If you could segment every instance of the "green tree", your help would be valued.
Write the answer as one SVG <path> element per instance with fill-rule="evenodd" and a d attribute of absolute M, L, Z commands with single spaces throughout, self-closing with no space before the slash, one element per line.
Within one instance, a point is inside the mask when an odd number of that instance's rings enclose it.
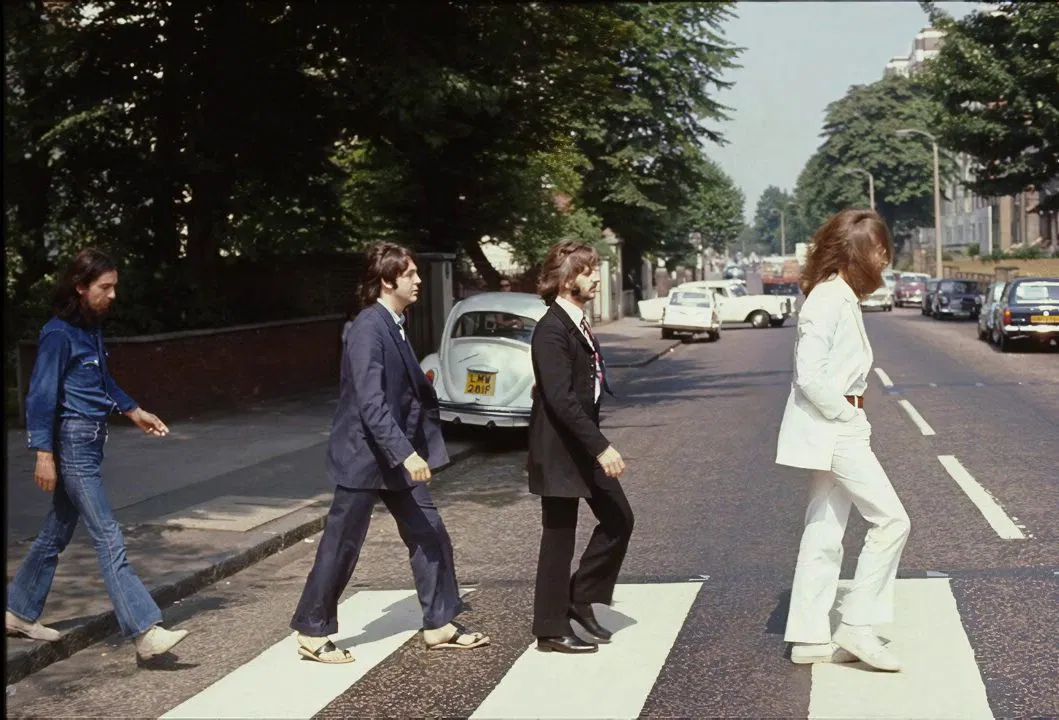
<path fill-rule="evenodd" d="M 835 212 L 848 207 L 868 207 L 866 180 L 862 173 L 847 173 L 848 169 L 861 169 L 873 174 L 876 208 L 891 226 L 899 250 L 907 233 L 915 227 L 933 227 L 933 161 L 930 143 L 919 135 L 901 139 L 894 133 L 901 129 L 930 130 L 938 107 L 923 85 L 915 79 L 893 76 L 869 85 L 851 87 L 844 97 L 830 104 L 826 111 L 822 144 L 806 163 L 797 181 L 795 195 L 808 229 L 814 229 Z M 953 173 L 952 160 L 942 155 L 942 178 Z"/>
<path fill-rule="evenodd" d="M 940 105 L 935 127 L 945 148 L 972 156 L 974 179 L 969 185 L 975 192 L 987 196 L 1013 195 L 1031 186 L 1039 187 L 1059 175 L 1059 2 L 1013 2 L 1008 0 L 998 3 L 994 10 L 973 12 L 956 21 L 932 2 L 922 3 L 935 26 L 947 33 L 940 53 L 930 64 L 926 84 Z"/>
<path fill-rule="evenodd" d="M 712 182 L 707 165 L 703 163 L 703 142 L 724 142 L 715 125 L 727 119 L 726 108 L 715 99 L 716 92 L 731 85 L 721 78 L 726 71 L 735 67 L 739 50 L 723 37 L 723 24 L 734 16 L 734 2 L 696 3 L 623 3 L 609 6 L 635 30 L 632 40 L 615 55 L 619 68 L 609 82 L 611 92 L 602 105 L 584 117 L 576 131 L 579 145 L 590 162 L 582 197 L 624 241 L 625 263 L 634 265 L 643 253 L 687 243 L 688 219 L 682 215 L 697 193 Z"/>
<path fill-rule="evenodd" d="M 753 227 L 755 245 L 763 252 L 771 254 L 779 254 L 784 251 L 788 254 L 793 254 L 796 242 L 805 242 L 809 234 L 798 205 L 791 193 L 776 186 L 769 185 L 762 193 L 756 206 Z"/>

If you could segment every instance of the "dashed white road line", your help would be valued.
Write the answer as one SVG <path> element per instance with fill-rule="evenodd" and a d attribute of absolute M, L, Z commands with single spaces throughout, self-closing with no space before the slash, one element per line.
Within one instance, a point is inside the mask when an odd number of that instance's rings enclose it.
<path fill-rule="evenodd" d="M 988 491 L 978 483 L 972 475 L 966 470 L 955 456 L 949 455 L 939 455 L 938 459 L 950 475 L 980 511 L 986 520 L 1002 539 L 1026 539 L 1025 534 L 1004 511 Z"/>
<path fill-rule="evenodd" d="M 880 368 L 876 367 L 874 371 L 877 375 L 882 383 L 884 387 L 888 388 L 893 387 L 894 384 L 892 380 L 885 371 Z"/>
<path fill-rule="evenodd" d="M 924 436 L 932 436 L 936 434 L 932 427 L 926 421 L 912 405 L 907 399 L 900 399 L 899 404 L 905 411 L 913 422 Z"/>

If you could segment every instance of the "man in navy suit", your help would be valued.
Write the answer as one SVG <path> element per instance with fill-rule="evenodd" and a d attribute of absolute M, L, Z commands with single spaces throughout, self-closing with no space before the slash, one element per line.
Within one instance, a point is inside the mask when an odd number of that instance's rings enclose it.
<path fill-rule="evenodd" d="M 337 606 L 355 568 L 367 532 L 375 499 L 381 498 L 393 516 L 410 554 L 410 562 L 423 614 L 424 642 L 429 649 L 473 649 L 490 643 L 482 633 L 469 632 L 453 621 L 463 608 L 456 580 L 452 543 L 427 487 L 432 471 L 449 461 L 441 432 L 436 393 L 419 366 L 405 333 L 403 311 L 417 300 L 421 282 L 412 252 L 394 243 L 378 243 L 368 250 L 365 277 L 360 289 L 361 310 L 344 334 L 339 403 L 331 432 L 327 462 L 329 478 L 337 485 L 313 567 L 291 622 L 302 656 L 324 663 L 353 662 L 350 651 L 337 648 L 327 636 L 337 632 Z"/>

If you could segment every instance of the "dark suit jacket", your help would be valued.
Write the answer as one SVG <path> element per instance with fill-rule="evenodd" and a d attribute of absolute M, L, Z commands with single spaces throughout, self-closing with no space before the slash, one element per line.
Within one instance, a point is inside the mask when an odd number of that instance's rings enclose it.
<path fill-rule="evenodd" d="M 536 385 L 530 419 L 528 468 L 530 492 L 537 495 L 563 497 L 591 497 L 590 485 L 597 463 L 595 458 L 611 444 L 599 429 L 595 396 L 595 366 L 593 348 L 565 310 L 554 302 L 538 323 L 533 334 L 531 356 Z"/>
<path fill-rule="evenodd" d="M 400 490 L 412 487 L 413 482 L 403 466 L 404 460 L 415 450 L 434 468 L 447 464 L 448 456 L 441 430 L 436 393 L 422 371 L 408 342 L 401 338 L 400 331 L 387 309 L 376 302 L 358 314 L 344 336 L 339 399 L 331 432 L 327 463 L 329 477 L 334 483 L 353 489 L 377 489 Z"/>

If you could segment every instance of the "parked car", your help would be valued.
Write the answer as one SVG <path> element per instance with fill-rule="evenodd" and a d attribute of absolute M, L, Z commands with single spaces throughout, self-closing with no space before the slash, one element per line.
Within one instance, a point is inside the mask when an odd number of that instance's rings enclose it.
<path fill-rule="evenodd" d="M 997 309 L 1006 284 L 1003 280 L 990 283 L 982 296 L 981 307 L 977 321 L 979 339 L 991 342 L 993 338 L 993 332 L 996 326 Z"/>
<path fill-rule="evenodd" d="M 725 267 L 722 272 L 722 277 L 725 279 L 743 279 L 747 276 L 744 268 L 738 265 L 732 264 Z"/>
<path fill-rule="evenodd" d="M 438 396 L 441 420 L 447 422 L 492 427 L 515 427 L 528 426 L 532 402 L 531 394 L 534 382 L 530 351 L 530 343 L 535 326 L 548 308 L 536 294 L 509 292 L 486 292 L 471 296 L 455 304 L 446 319 L 438 352 L 426 356 L 420 364 Z"/>
<path fill-rule="evenodd" d="M 925 316 L 931 313 L 934 295 L 936 292 L 939 280 L 935 279 L 932 279 L 927 281 L 924 295 L 921 307 L 921 314 Z"/>
<path fill-rule="evenodd" d="M 894 304 L 898 307 L 920 307 L 926 290 L 926 283 L 930 280 L 929 275 L 918 273 L 902 273 L 894 289 Z"/>
<path fill-rule="evenodd" d="M 1059 277 L 1032 277 L 1015 279 L 1008 282 L 995 309 L 996 317 L 993 333 L 994 342 L 1005 352 L 1010 351 L 1014 342 L 1034 339 L 1043 343 L 1059 343 Z"/>
<path fill-rule="evenodd" d="M 979 287 L 977 282 L 969 280 L 955 279 L 944 279 L 939 281 L 931 302 L 931 314 L 936 320 L 944 317 L 955 318 L 977 318 L 980 308 Z"/>
<path fill-rule="evenodd" d="M 663 310 L 661 322 L 661 334 L 663 339 L 669 339 L 679 335 L 693 336 L 705 333 L 712 342 L 720 339 L 721 321 L 717 305 L 710 290 L 706 288 L 689 288 L 683 285 L 670 291 L 667 304 Z"/>
<path fill-rule="evenodd" d="M 783 325 L 786 319 L 796 313 L 797 296 L 772 294 L 750 294 L 747 290 L 745 282 L 740 280 L 706 280 L 684 283 L 679 289 L 705 289 L 714 294 L 719 316 L 722 323 L 749 323 L 756 328 L 779 327 Z"/>
<path fill-rule="evenodd" d="M 888 312 L 892 311 L 894 306 L 894 298 L 893 291 L 885 284 L 873 292 L 873 293 L 859 302 L 862 309 L 877 309 Z"/>

